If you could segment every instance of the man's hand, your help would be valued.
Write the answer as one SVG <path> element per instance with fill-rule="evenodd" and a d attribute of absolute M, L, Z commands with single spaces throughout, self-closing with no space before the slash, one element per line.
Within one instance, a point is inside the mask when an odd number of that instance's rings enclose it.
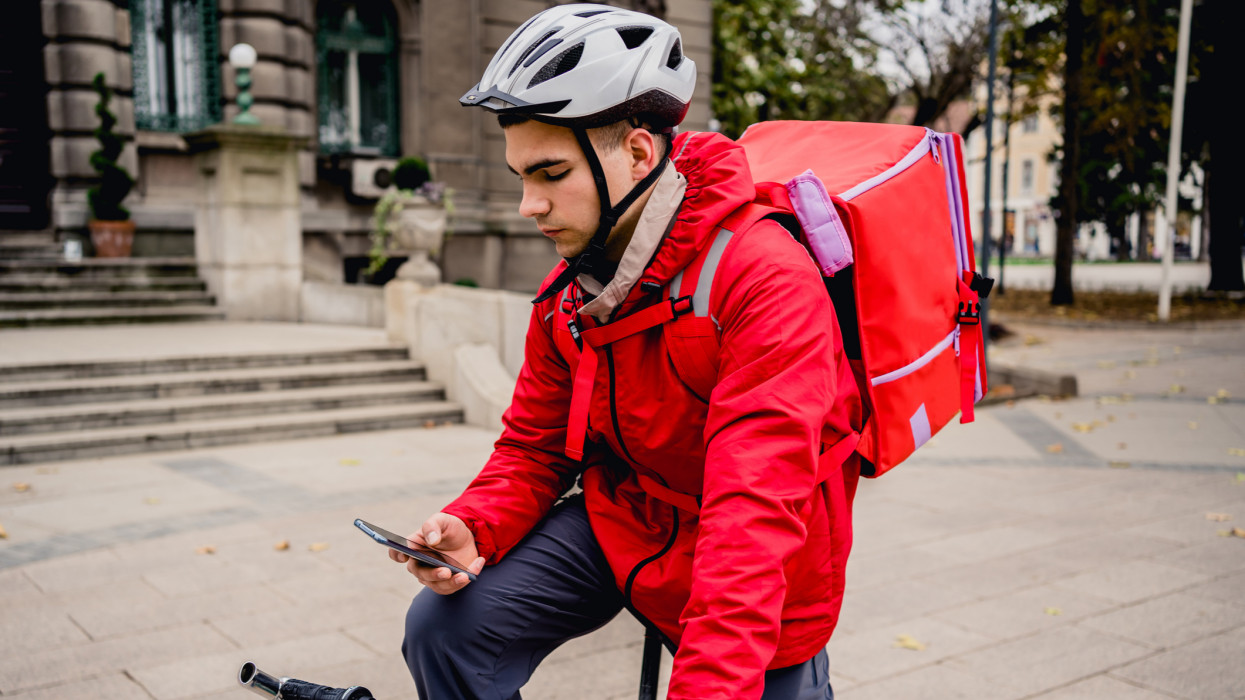
<path fill-rule="evenodd" d="M 460 518 L 446 513 L 437 513 L 428 519 L 419 530 L 406 537 L 413 542 L 441 551 L 464 566 L 474 574 L 480 574 L 486 560 L 478 555 L 473 534 Z M 407 555 L 389 548 L 389 557 L 399 563 L 406 563 L 407 570 L 426 586 L 435 592 L 442 595 L 454 593 L 468 584 L 469 580 L 465 574 L 455 573 L 445 567 L 431 567 L 418 562 Z"/>

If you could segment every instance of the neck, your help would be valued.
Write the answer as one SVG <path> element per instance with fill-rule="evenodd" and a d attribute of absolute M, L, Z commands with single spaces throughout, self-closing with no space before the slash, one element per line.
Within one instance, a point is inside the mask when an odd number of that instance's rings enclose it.
<path fill-rule="evenodd" d="M 640 217 L 657 183 L 654 181 L 647 189 L 640 194 L 619 220 L 607 238 L 605 247 L 607 259 L 617 264 L 622 258 L 633 236 Z"/>

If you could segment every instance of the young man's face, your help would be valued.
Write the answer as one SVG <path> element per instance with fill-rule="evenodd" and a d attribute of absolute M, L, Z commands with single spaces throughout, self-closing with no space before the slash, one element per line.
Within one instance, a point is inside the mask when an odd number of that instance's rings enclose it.
<path fill-rule="evenodd" d="M 506 143 L 506 162 L 522 181 L 523 195 L 519 210 L 522 216 L 534 219 L 543 234 L 554 242 L 558 255 L 570 259 L 585 250 L 597 228 L 600 215 L 599 201 L 590 166 L 571 129 L 532 120 L 504 128 Z M 597 150 L 613 202 L 620 201 L 633 187 L 632 167 L 623 148 L 603 149 L 598 145 Z"/>

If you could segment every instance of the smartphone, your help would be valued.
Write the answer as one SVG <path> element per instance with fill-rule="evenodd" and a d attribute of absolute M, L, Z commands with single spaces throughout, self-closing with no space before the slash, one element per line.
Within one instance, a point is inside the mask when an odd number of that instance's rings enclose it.
<path fill-rule="evenodd" d="M 452 572 L 466 574 L 471 582 L 477 580 L 477 576 L 455 560 L 441 552 L 417 543 L 360 519 L 353 521 L 357 527 L 377 542 L 390 548 L 407 555 L 428 566 L 449 568 Z"/>

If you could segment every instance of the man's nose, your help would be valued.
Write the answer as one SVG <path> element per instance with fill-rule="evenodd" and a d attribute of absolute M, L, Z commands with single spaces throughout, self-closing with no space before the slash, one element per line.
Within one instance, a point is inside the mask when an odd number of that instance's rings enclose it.
<path fill-rule="evenodd" d="M 520 215 L 526 218 L 534 218 L 540 216 L 547 215 L 550 210 L 550 201 L 545 197 L 534 191 L 534 188 L 525 187 L 519 209 Z"/>

